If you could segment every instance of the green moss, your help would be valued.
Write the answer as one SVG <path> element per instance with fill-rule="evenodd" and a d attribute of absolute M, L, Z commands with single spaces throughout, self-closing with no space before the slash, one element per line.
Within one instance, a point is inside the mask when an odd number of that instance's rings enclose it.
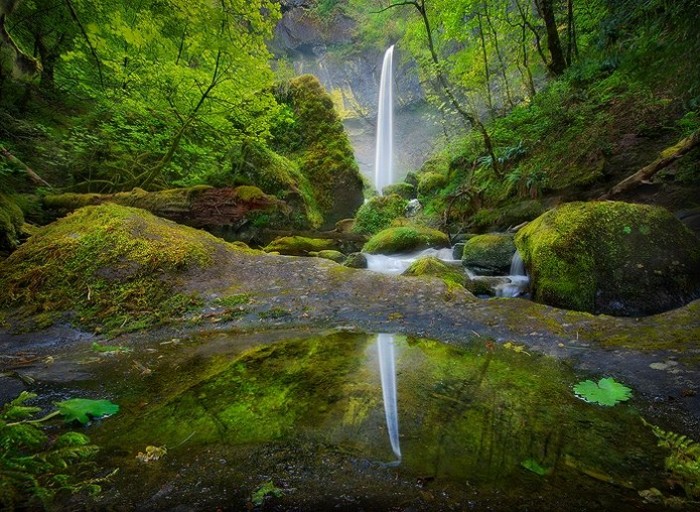
<path fill-rule="evenodd" d="M 334 108 L 332 99 L 315 76 L 303 75 L 291 80 L 278 94 L 278 100 L 289 107 L 293 121 L 273 131 L 274 138 L 273 145 L 276 149 L 298 163 L 300 170 L 312 185 L 313 195 L 324 219 L 324 226 L 330 227 L 339 220 L 353 216 L 363 201 L 363 182 L 348 138 L 340 118 Z"/>
<path fill-rule="evenodd" d="M 323 250 L 316 253 L 310 253 L 310 255 L 321 258 L 330 260 L 336 262 L 341 263 L 347 258 L 344 254 L 336 250 Z"/>
<path fill-rule="evenodd" d="M 445 247 L 449 246 L 449 240 L 447 235 L 439 231 L 430 228 L 418 226 L 404 226 L 389 228 L 381 231 L 372 237 L 363 247 L 363 252 L 374 254 L 379 253 L 388 254 L 404 252 L 432 247 Z"/>
<path fill-rule="evenodd" d="M 415 186 L 409 183 L 403 182 L 386 186 L 382 191 L 382 195 L 386 196 L 394 194 L 398 195 L 404 199 L 409 200 L 416 198 L 417 192 Z"/>
<path fill-rule="evenodd" d="M 507 273 L 510 267 L 512 257 L 515 252 L 515 247 L 512 234 L 492 233 L 490 234 L 478 235 L 471 238 L 465 243 L 462 255 L 462 262 L 467 267 L 482 275 L 488 275 L 503 274 Z"/>
<path fill-rule="evenodd" d="M 253 201 L 262 199 L 266 199 L 268 197 L 260 188 L 253 186 L 248 186 L 244 185 L 242 186 L 236 187 L 235 192 L 237 197 L 243 201 Z"/>
<path fill-rule="evenodd" d="M 539 201 L 535 200 L 523 200 L 504 205 L 496 208 L 484 208 L 477 211 L 470 219 L 471 224 L 478 230 L 492 229 L 497 230 L 504 230 L 510 227 L 519 225 L 524 222 L 532 220 L 544 213 L 545 209 Z"/>
<path fill-rule="evenodd" d="M 462 270 L 446 264 L 437 258 L 431 256 L 429 257 L 420 258 L 414 262 L 404 271 L 403 275 L 420 277 L 425 276 L 433 276 L 439 278 L 450 288 L 454 286 L 463 287 L 465 280 L 465 275 Z"/>
<path fill-rule="evenodd" d="M 110 330 L 139 328 L 164 321 L 173 316 L 182 314 L 199 303 L 198 299 L 178 291 L 179 278 L 209 266 L 216 251 L 225 251 L 229 245 L 204 232 L 172 223 L 142 210 L 110 204 L 83 208 L 42 229 L 6 260 L 1 263 L 0 284 L 0 308 L 21 307 L 26 314 L 59 311 L 75 311 L 77 322 L 81 325 Z"/>
<path fill-rule="evenodd" d="M 434 172 L 421 172 L 418 176 L 418 183 L 417 190 L 419 197 L 429 196 L 447 185 L 447 178 L 445 174 Z"/>
<path fill-rule="evenodd" d="M 353 232 L 372 235 L 390 226 L 393 220 L 399 217 L 403 217 L 405 209 L 408 201 L 397 194 L 391 194 L 382 196 L 375 196 L 361 206 L 357 213 Z"/>
<path fill-rule="evenodd" d="M 24 222 L 24 217 L 22 211 L 12 198 L 4 194 L 0 193 L 0 251 L 7 250 L 12 250 L 16 248 L 19 242 L 22 226 Z"/>
<path fill-rule="evenodd" d="M 46 209 L 55 210 L 62 212 L 70 212 L 86 206 L 100 204 L 103 200 L 103 195 L 95 193 L 87 193 L 83 194 L 77 193 L 64 193 L 62 194 L 48 195 L 43 198 L 43 204 Z"/>
<path fill-rule="evenodd" d="M 328 239 L 315 239 L 298 236 L 289 236 L 287 237 L 281 237 L 274 240 L 263 249 L 266 253 L 275 252 L 284 255 L 305 256 L 312 252 L 318 252 L 326 250 L 333 250 L 335 247 L 335 241 Z"/>
<path fill-rule="evenodd" d="M 670 213 L 662 208 L 618 202 L 594 202 L 590 203 L 570 203 L 546 213 L 522 229 L 516 236 L 516 244 L 530 273 L 533 299 L 550 305 L 583 311 L 630 315 L 650 314 L 676 307 L 696 297 L 700 288 L 700 241 Z"/>

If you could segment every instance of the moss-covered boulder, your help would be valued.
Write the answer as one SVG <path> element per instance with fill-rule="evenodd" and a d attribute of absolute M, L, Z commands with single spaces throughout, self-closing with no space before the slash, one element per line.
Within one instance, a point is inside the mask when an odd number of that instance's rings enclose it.
<path fill-rule="evenodd" d="M 545 208 L 540 201 L 534 200 L 519 200 L 512 203 L 508 203 L 493 209 L 484 208 L 477 211 L 470 219 L 472 227 L 481 231 L 492 230 L 505 230 L 510 227 L 519 225 L 524 222 L 533 220 L 545 212 Z"/>
<path fill-rule="evenodd" d="M 478 235 L 473 237 L 466 241 L 462 253 L 462 264 L 468 268 L 476 274 L 481 275 L 499 275 L 508 274 L 510 267 L 512 258 L 515 251 L 515 247 L 513 239 L 513 235 L 501 233 L 489 233 L 491 234 Z"/>
<path fill-rule="evenodd" d="M 351 268 L 355 268 L 364 269 L 368 267 L 367 257 L 361 252 L 356 252 L 348 255 L 343 264 L 345 266 Z"/>
<path fill-rule="evenodd" d="M 300 256 L 307 256 L 311 253 L 316 253 L 327 250 L 336 250 L 336 241 L 329 239 L 318 239 L 299 236 L 287 236 L 277 238 L 271 242 L 262 250 L 271 254 L 272 252 L 283 255 Z"/>
<path fill-rule="evenodd" d="M 358 233 L 372 235 L 390 226 L 393 220 L 404 216 L 404 211 L 409 201 L 397 194 L 391 194 L 383 196 L 375 196 L 361 206 L 357 213 L 355 224 L 353 228 L 353 232 Z"/>
<path fill-rule="evenodd" d="M 143 210 L 106 203 L 102 205 L 82 208 L 62 219 L 39 230 L 7 259 L 0 263 L 0 308 L 20 308 L 28 315 L 72 311 L 76 313 L 74 321 L 80 325 L 106 330 L 143 328 L 186 311 L 197 299 L 182 287 L 186 280 L 191 281 L 205 269 L 212 265 L 220 255 L 235 250 L 231 245 L 205 232 L 168 221 Z"/>
<path fill-rule="evenodd" d="M 326 259 L 339 263 L 345 262 L 346 256 L 342 252 L 335 250 L 323 250 L 316 252 L 310 252 L 309 255 L 315 257 Z"/>
<path fill-rule="evenodd" d="M 447 185 L 447 176 L 441 173 L 430 171 L 428 172 L 423 172 L 418 175 L 418 183 L 417 190 L 419 198 L 428 196 L 436 192 Z"/>
<path fill-rule="evenodd" d="M 24 216 L 20 208 L 10 196 L 0 193 L 0 252 L 5 252 L 14 250 L 17 246 L 22 232 L 22 226 L 24 222 Z"/>
<path fill-rule="evenodd" d="M 323 217 L 322 227 L 330 229 L 339 220 L 352 217 L 364 201 L 362 179 L 352 148 L 340 118 L 334 108 L 333 101 L 317 78 L 311 75 L 303 75 L 292 80 L 278 91 L 278 100 L 289 108 L 288 113 L 293 117 L 293 122 L 273 130 L 275 149 L 297 162 L 300 170 L 312 184 L 315 200 Z"/>
<path fill-rule="evenodd" d="M 373 236 L 363 247 L 363 252 L 374 254 L 393 254 L 429 248 L 429 247 L 440 248 L 449 247 L 449 240 L 446 234 L 434 229 L 420 226 L 402 226 L 385 229 Z"/>
<path fill-rule="evenodd" d="M 700 295 L 700 240 L 667 210 L 657 207 L 619 202 L 577 202 L 563 205 L 546 213 L 520 230 L 515 240 L 530 275 L 532 296 L 536 301 L 563 308 L 616 315 L 633 316 L 652 314 L 674 308 L 686 303 Z"/>
<path fill-rule="evenodd" d="M 466 277 L 462 269 L 449 265 L 434 256 L 428 256 L 416 260 L 404 271 L 402 275 L 419 277 L 426 276 L 430 276 L 439 278 L 445 282 L 449 286 L 464 286 L 465 278 Z"/>
<path fill-rule="evenodd" d="M 290 210 L 289 214 L 281 211 L 267 219 L 263 227 L 272 227 L 319 228 L 324 221 L 323 214 L 318 204 L 315 187 L 294 159 L 283 156 L 256 142 L 249 141 L 244 144 L 238 157 L 233 161 L 231 174 L 222 185 L 232 182 L 236 185 L 253 185 L 261 189 L 264 193 L 272 195 L 286 203 Z"/>

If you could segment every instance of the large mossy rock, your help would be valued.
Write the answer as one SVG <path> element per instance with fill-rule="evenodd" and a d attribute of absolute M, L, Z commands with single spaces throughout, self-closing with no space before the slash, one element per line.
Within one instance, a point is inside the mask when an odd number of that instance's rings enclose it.
<path fill-rule="evenodd" d="M 491 233 L 472 237 L 465 243 L 462 254 L 462 264 L 468 268 L 476 274 L 491 276 L 508 274 L 510 267 L 512 258 L 515 251 L 515 245 L 513 239 L 513 235 L 502 233 Z"/>
<path fill-rule="evenodd" d="M 358 233 L 372 235 L 390 226 L 394 219 L 404 216 L 404 212 L 408 201 L 396 193 L 382 196 L 375 196 L 361 206 L 357 213 L 355 224 L 353 228 L 353 232 Z"/>
<path fill-rule="evenodd" d="M 451 266 L 445 263 L 439 259 L 433 256 L 427 256 L 416 260 L 404 271 L 402 275 L 419 277 L 428 276 L 436 277 L 442 280 L 449 286 L 458 286 L 463 287 L 465 282 L 466 277 L 462 269 Z"/>
<path fill-rule="evenodd" d="M 657 207 L 619 202 L 577 202 L 563 205 L 544 214 L 518 232 L 515 242 L 529 272 L 533 300 L 553 306 L 576 310 L 624 316 L 637 316 L 657 313 L 683 305 L 700 295 L 700 240 L 667 210 Z"/>
<path fill-rule="evenodd" d="M 84 207 L 62 219 L 42 228 L 5 260 L 0 263 L 0 308 L 20 308 L 28 315 L 39 313 L 51 314 L 74 310 L 76 323 L 105 330 L 141 328 L 159 323 L 162 319 L 181 314 L 189 308 L 195 299 L 181 287 L 181 282 L 196 280 L 198 274 L 215 263 L 218 256 L 236 250 L 233 246 L 205 232 L 157 217 L 144 210 L 107 203 L 101 205 Z"/>
<path fill-rule="evenodd" d="M 277 238 L 268 244 L 263 250 L 269 253 L 274 252 L 282 255 L 301 256 L 307 256 L 311 253 L 317 253 L 330 250 L 336 250 L 337 246 L 335 241 L 330 239 L 320 239 L 297 236 L 286 236 Z"/>
<path fill-rule="evenodd" d="M 340 118 L 335 109 L 331 98 L 317 78 L 311 75 L 303 75 L 291 80 L 277 95 L 279 101 L 288 106 L 294 119 L 293 123 L 273 131 L 275 148 L 281 153 L 298 162 L 299 168 L 312 185 L 315 199 L 323 217 L 322 227 L 331 229 L 338 220 L 352 217 L 364 201 L 362 177 L 355 159 L 353 150 Z"/>
<path fill-rule="evenodd" d="M 24 222 L 24 216 L 22 210 L 10 196 L 0 193 L 0 252 L 8 252 L 13 250 L 17 247 L 22 230 L 22 226 Z"/>
<path fill-rule="evenodd" d="M 440 248 L 449 247 L 449 239 L 447 235 L 435 229 L 419 226 L 402 226 L 385 229 L 373 236 L 363 247 L 363 252 L 374 254 L 393 254 L 429 248 L 429 247 Z"/>

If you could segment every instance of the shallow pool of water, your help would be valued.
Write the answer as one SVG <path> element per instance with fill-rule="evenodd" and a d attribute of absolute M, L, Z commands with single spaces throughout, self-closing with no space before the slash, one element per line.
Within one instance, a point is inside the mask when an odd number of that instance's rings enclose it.
<path fill-rule="evenodd" d="M 645 503 L 638 491 L 668 486 L 663 462 L 666 454 L 640 416 L 641 398 L 606 408 L 577 399 L 571 389 L 580 380 L 600 377 L 575 373 L 562 361 L 485 341 L 461 348 L 430 340 L 393 336 L 395 362 L 398 432 L 401 458 L 398 462 L 390 439 L 379 368 L 377 335 L 335 331 L 317 334 L 281 333 L 253 334 L 219 333 L 181 340 L 167 340 L 114 356 L 96 355 L 88 349 L 61 357 L 37 376 L 44 401 L 66 396 L 109 398 L 121 405 L 120 413 L 89 426 L 85 431 L 102 449 L 98 463 L 105 469 L 120 468 L 97 502 L 99 509 L 134 510 L 348 510 L 652 510 L 659 506 Z M 137 457 L 148 445 L 166 449 L 160 459 L 143 462 Z"/>

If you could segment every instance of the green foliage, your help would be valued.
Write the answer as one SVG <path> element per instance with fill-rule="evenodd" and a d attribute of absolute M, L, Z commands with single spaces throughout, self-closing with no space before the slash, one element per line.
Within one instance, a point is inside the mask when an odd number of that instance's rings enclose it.
<path fill-rule="evenodd" d="M 283 496 L 283 490 L 279 488 L 271 481 L 268 481 L 264 483 L 254 491 L 251 497 L 251 501 L 254 506 L 262 506 L 268 497 L 279 497 Z"/>
<path fill-rule="evenodd" d="M 80 399 L 76 398 L 54 403 L 67 423 L 77 421 L 84 425 L 88 423 L 91 418 L 98 418 L 110 416 L 119 412 L 119 406 L 105 399 L 100 400 Z"/>
<path fill-rule="evenodd" d="M 393 220 L 400 217 L 404 217 L 404 212 L 407 204 L 407 200 L 397 194 L 388 194 L 390 195 L 377 196 L 373 197 L 360 207 L 356 215 L 356 221 L 353 227 L 353 232 L 371 235 L 376 233 L 390 226 Z"/>
<path fill-rule="evenodd" d="M 25 405 L 37 395 L 23 391 L 16 399 L 4 405 L 0 413 L 0 505 L 7 510 L 30 508 L 50 508 L 52 501 L 61 493 L 76 493 L 84 491 L 94 494 L 100 492 L 100 484 L 104 479 L 88 478 L 89 472 L 95 470 L 87 463 L 99 449 L 91 444 L 87 436 L 78 432 L 67 432 L 49 437 L 39 426 L 38 421 L 31 419 L 41 408 Z"/>
<path fill-rule="evenodd" d="M 669 449 L 671 453 L 665 460 L 665 467 L 670 473 L 673 480 L 681 485 L 685 491 L 688 498 L 695 499 L 700 499 L 700 444 L 684 435 L 664 430 L 657 426 L 649 423 L 642 419 L 643 423 L 650 428 L 658 440 L 658 446 Z"/>
<path fill-rule="evenodd" d="M 533 458 L 529 458 L 521 462 L 521 466 L 530 471 L 540 476 L 547 476 L 552 472 L 552 468 L 547 468 L 543 466 Z"/>
<path fill-rule="evenodd" d="M 10 196 L 0 193 L 0 251 L 7 250 L 12 250 L 16 248 L 19 243 L 22 225 L 24 222 L 24 216 L 22 211 Z"/>
<path fill-rule="evenodd" d="M 588 402 L 606 406 L 613 406 L 622 401 L 630 400 L 631 396 L 631 389 L 614 380 L 613 378 L 602 378 L 596 383 L 590 380 L 581 381 L 574 386 L 574 392 L 580 398 Z"/>

